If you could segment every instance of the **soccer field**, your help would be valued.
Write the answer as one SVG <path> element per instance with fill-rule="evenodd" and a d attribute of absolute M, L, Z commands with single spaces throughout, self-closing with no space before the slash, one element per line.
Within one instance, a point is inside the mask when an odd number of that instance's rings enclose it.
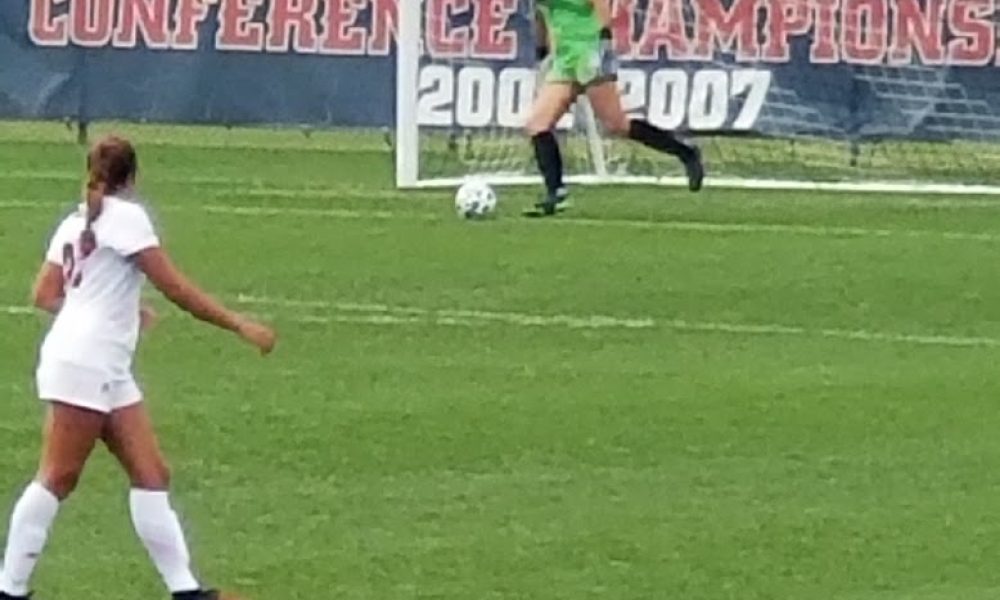
<path fill-rule="evenodd" d="M 519 215 L 537 191 L 503 188 L 498 219 L 465 223 L 453 215 L 450 191 L 397 192 L 392 185 L 391 152 L 378 136 L 126 126 L 139 148 L 143 182 L 168 249 L 200 283 L 234 305 L 273 320 L 283 335 L 276 355 L 263 361 L 230 336 L 197 323 L 148 292 L 164 318 L 142 345 L 137 369 L 174 470 L 175 497 L 206 581 L 239 592 L 248 599 L 829 600 L 977 600 L 1000 597 L 1000 198 L 707 191 L 700 195 L 660 188 L 577 188 L 574 211 L 554 220 L 524 220 Z M 0 441 L 0 529 L 37 460 L 40 409 L 33 392 L 34 355 L 47 320 L 26 310 L 26 296 L 50 231 L 80 193 L 83 154 L 63 125 L 0 125 Z M 35 580 L 39 600 L 166 598 L 127 517 L 126 480 L 102 449 L 61 514 Z"/>

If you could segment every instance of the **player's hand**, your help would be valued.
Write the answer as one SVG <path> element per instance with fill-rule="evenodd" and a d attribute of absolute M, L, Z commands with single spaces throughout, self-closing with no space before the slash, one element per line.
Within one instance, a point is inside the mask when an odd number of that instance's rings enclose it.
<path fill-rule="evenodd" d="M 148 305 L 142 305 L 139 313 L 140 321 L 140 329 L 142 332 L 146 332 L 150 330 L 155 326 L 159 319 L 159 317 L 155 309 Z"/>
<path fill-rule="evenodd" d="M 244 318 L 239 323 L 237 330 L 238 335 L 245 341 L 256 347 L 260 351 L 262 355 L 268 355 L 274 348 L 276 343 L 277 337 L 276 333 L 269 327 L 260 323 Z"/>
<path fill-rule="evenodd" d="M 554 64 L 554 55 L 548 52 L 544 57 L 540 58 L 536 65 L 536 71 L 539 88 L 546 79 Z"/>
<path fill-rule="evenodd" d="M 600 33 L 600 40 L 599 53 L 601 69 L 602 73 L 606 75 L 613 75 L 618 73 L 618 58 L 615 52 L 613 37 L 611 30 L 608 28 L 603 28 Z"/>

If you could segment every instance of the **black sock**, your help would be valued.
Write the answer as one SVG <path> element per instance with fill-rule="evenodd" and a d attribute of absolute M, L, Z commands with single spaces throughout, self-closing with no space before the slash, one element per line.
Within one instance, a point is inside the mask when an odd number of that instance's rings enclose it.
<path fill-rule="evenodd" d="M 650 148 L 682 158 L 688 158 L 693 152 L 691 147 L 678 140 L 672 132 L 657 127 L 644 120 L 631 120 L 628 137 Z"/>
<path fill-rule="evenodd" d="M 563 187 L 563 166 L 561 154 L 558 142 L 551 130 L 532 136 L 532 141 L 538 166 L 544 178 L 546 189 L 550 197 L 555 197 L 558 190 Z"/>

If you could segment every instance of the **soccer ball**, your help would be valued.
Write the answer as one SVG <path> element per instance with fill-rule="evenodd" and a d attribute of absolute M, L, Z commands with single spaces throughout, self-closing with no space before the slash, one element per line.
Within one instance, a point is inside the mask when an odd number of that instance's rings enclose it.
<path fill-rule="evenodd" d="M 459 216 L 466 219 L 480 219 L 488 216 L 495 211 L 497 204 L 497 196 L 489 184 L 481 180 L 474 179 L 466 182 L 458 189 L 455 199 L 455 208 Z"/>

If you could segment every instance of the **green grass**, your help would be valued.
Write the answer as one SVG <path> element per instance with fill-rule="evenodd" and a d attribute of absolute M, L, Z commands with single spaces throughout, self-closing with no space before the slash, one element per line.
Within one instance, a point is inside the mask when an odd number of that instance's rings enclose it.
<path fill-rule="evenodd" d="M 175 472 L 175 494 L 205 579 L 242 592 L 249 598 L 360 599 L 974 600 L 1000 597 L 998 496 L 1000 492 L 1000 369 L 1000 199 L 710 191 L 696 197 L 662 188 L 577 189 L 575 211 L 556 221 L 525 221 L 516 214 L 536 196 L 533 189 L 501 189 L 501 215 L 491 222 L 469 223 L 453 218 L 449 192 L 398 192 L 391 187 L 391 156 L 377 136 L 125 127 L 140 146 L 144 181 L 169 249 L 193 276 L 224 299 L 273 319 L 283 335 L 279 351 L 268 361 L 156 300 L 166 317 L 143 343 L 138 370 Z M 154 599 L 164 592 L 129 526 L 124 479 L 106 453 L 97 453 L 79 490 L 61 514 L 35 582 L 40 599 Z M 0 124 L 0 306 L 22 306 L 48 233 L 79 191 L 81 152 L 61 125 Z M 6 513 L 35 466 L 40 409 L 33 397 L 31 372 L 45 319 L 0 314 L 0 512 Z M 239 209 L 267 207 L 268 214 L 241 214 Z"/>

